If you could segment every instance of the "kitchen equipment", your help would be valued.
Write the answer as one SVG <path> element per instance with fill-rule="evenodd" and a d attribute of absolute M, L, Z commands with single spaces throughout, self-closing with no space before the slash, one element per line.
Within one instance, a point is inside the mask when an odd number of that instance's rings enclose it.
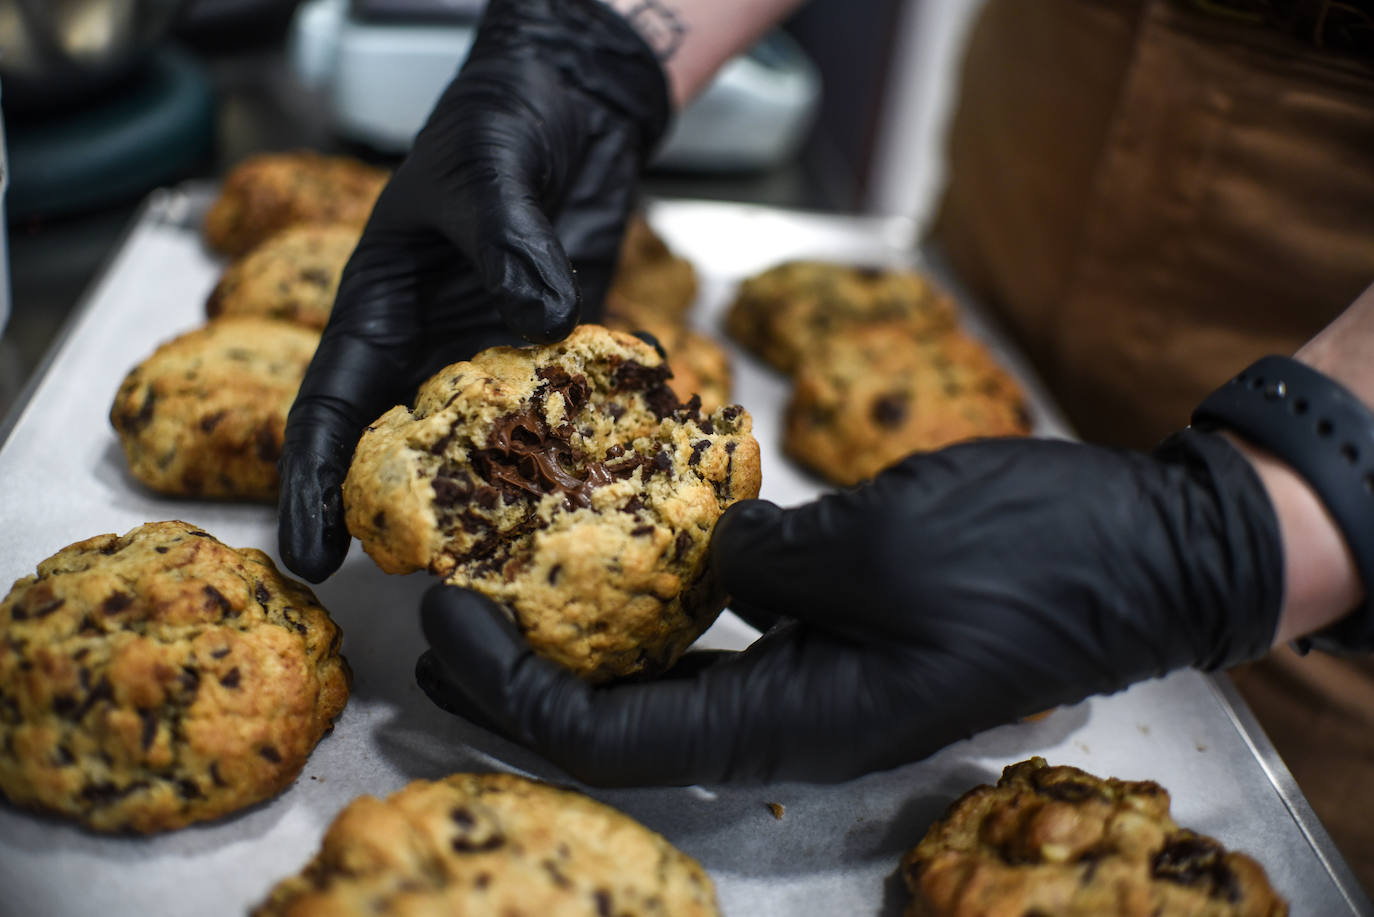
<path fill-rule="evenodd" d="M 213 98 L 209 80 L 197 61 L 160 45 L 187 0 L 0 0 L 0 77 L 3 81 L 10 147 L 10 219 L 57 216 L 138 197 L 154 187 L 183 177 L 193 164 L 208 153 L 213 137 Z"/>
<path fill-rule="evenodd" d="M 1374 914 L 1373 909 L 1227 678 L 1187 670 L 954 744 L 925 760 L 845 783 L 586 790 L 663 834 L 711 871 L 726 917 L 897 916 L 907 900 L 897 868 L 901 855 L 952 800 L 977 783 L 994 781 L 1003 765 L 1035 754 L 1105 776 L 1159 780 L 1172 792 L 1175 820 L 1256 856 L 1298 917 Z M 354 668 L 353 696 L 331 735 L 322 740 L 294 785 L 278 798 L 213 823 L 154 837 L 96 836 L 75 826 L 0 805 L 0 886 L 4 913 L 102 917 L 245 914 L 279 880 L 308 861 L 333 815 L 359 794 L 385 795 L 417 777 L 432 778 L 458 770 L 515 771 L 567 784 L 571 780 L 531 754 L 433 706 L 413 683 L 413 662 L 424 646 L 416 611 L 430 576 L 388 577 L 356 547 L 337 573 L 314 589 L 344 631 L 343 651 Z M 203 304 L 223 265 L 205 252 L 197 227 L 214 188 L 157 193 L 76 311 L 57 350 L 0 437 L 0 529 L 0 589 L 62 545 L 102 532 L 122 532 L 148 520 L 181 517 L 231 544 L 276 551 L 275 507 L 161 498 L 132 483 L 105 414 L 124 372 L 161 342 L 204 321 Z M 672 247 L 697 265 L 702 284 L 692 318 L 700 329 L 716 329 L 739 279 L 785 258 L 822 256 L 866 263 L 910 264 L 912 223 L 902 219 L 824 216 L 748 205 L 651 200 L 647 217 Z M 763 460 L 763 496 L 786 505 L 812 498 L 821 487 L 785 460 L 778 446 L 789 382 L 734 347 L 737 399 L 752 411 Z M 968 330 L 988 341 L 1027 387 L 1037 434 L 1070 433 L 1036 381 L 938 264 L 928 264 L 959 299 Z M 698 645 L 737 649 L 756 633 L 728 612 Z"/>
<path fill-rule="evenodd" d="M 404 153 L 446 84 L 453 78 L 472 43 L 481 4 L 470 0 L 309 0 L 299 8 L 291 32 L 292 66 L 305 82 L 321 91 L 337 131 L 344 136 L 389 153 Z M 799 149 L 818 107 L 821 86 L 818 71 L 796 43 L 782 32 L 772 32 L 747 53 L 730 60 L 705 91 L 678 116 L 652 165 L 661 168 L 709 172 L 743 171 L 768 168 L 789 160 Z"/>
<path fill-rule="evenodd" d="M 39 111 L 49 112 L 56 106 L 68 105 L 106 89 L 130 71 L 163 38 L 185 0 L 0 0 L 0 78 L 4 81 L 6 109 L 11 115 Z"/>

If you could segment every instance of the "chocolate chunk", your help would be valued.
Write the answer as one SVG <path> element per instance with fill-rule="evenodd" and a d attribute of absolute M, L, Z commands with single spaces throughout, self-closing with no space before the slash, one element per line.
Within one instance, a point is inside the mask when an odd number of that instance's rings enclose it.
<path fill-rule="evenodd" d="M 99 702 L 113 700 L 113 690 L 108 680 L 103 678 L 90 691 L 81 705 L 71 712 L 71 719 L 80 722 L 90 710 Z"/>
<path fill-rule="evenodd" d="M 703 453 L 710 445 L 710 441 L 703 439 L 694 443 L 687 464 L 693 467 L 699 463 Z"/>
<path fill-rule="evenodd" d="M 207 611 L 218 611 L 221 617 L 230 615 L 232 606 L 228 599 L 212 585 L 205 585 L 203 589 L 205 600 L 204 606 Z"/>
<path fill-rule="evenodd" d="M 1057 781 L 1057 782 L 1038 784 L 1037 789 L 1043 794 L 1057 800 L 1074 803 L 1102 797 L 1101 791 L 1095 786 L 1089 783 L 1077 781 Z"/>
<path fill-rule="evenodd" d="M 480 852 L 487 852 L 498 849 L 505 844 L 505 839 L 502 835 L 496 834 L 480 842 L 475 842 L 463 837 L 456 837 L 451 841 L 451 846 L 454 851 L 459 853 Z"/>
<path fill-rule="evenodd" d="M 151 387 L 146 390 L 143 401 L 138 411 L 133 414 L 124 414 L 120 417 L 124 431 L 128 433 L 138 433 L 148 426 L 153 418 L 157 396 Z"/>
<path fill-rule="evenodd" d="M 82 647 L 74 652 L 72 656 L 72 660 L 79 662 L 85 659 L 90 654 L 90 647 Z"/>
<path fill-rule="evenodd" d="M 109 556 L 118 552 L 121 548 L 121 547 L 117 540 L 112 540 L 100 547 L 100 552 L 102 555 Z"/>
<path fill-rule="evenodd" d="M 609 890 L 603 888 L 599 888 L 594 891 L 594 896 L 598 917 L 613 917 L 612 902 L 612 897 Z"/>
<path fill-rule="evenodd" d="M 691 546 L 692 542 L 691 535 L 686 531 L 680 531 L 676 537 L 673 559 L 674 562 L 680 561 L 685 555 Z"/>
<path fill-rule="evenodd" d="M 227 415 L 228 411 L 219 411 L 202 418 L 199 425 L 201 430 L 206 433 L 212 432 L 215 428 Z"/>
<path fill-rule="evenodd" d="M 220 678 L 220 684 L 227 688 L 235 689 L 239 687 L 240 683 L 240 671 L 238 667 L 234 667 L 228 672 Z"/>
<path fill-rule="evenodd" d="M 612 388 L 616 391 L 641 391 L 648 392 L 663 386 L 672 375 L 666 364 L 650 367 L 635 361 L 626 361 L 615 368 L 612 374 Z"/>
<path fill-rule="evenodd" d="M 105 599 L 101 606 L 101 612 L 106 616 L 117 614 L 128 609 L 133 603 L 133 598 L 129 594 L 121 592 L 115 592 Z"/>
<path fill-rule="evenodd" d="M 96 807 L 108 805 L 136 792 L 149 787 L 148 780 L 137 780 L 123 787 L 118 786 L 110 781 L 88 784 L 82 789 L 80 795 L 83 800 Z"/>
<path fill-rule="evenodd" d="M 374 516 L 372 520 L 373 527 L 379 529 L 385 529 L 387 526 L 387 520 L 384 511 L 378 511 Z"/>
<path fill-rule="evenodd" d="M 651 524 L 643 524 L 632 529 L 630 533 L 633 536 L 638 536 L 649 535 L 655 530 L 655 526 Z"/>
<path fill-rule="evenodd" d="M 1171 840 L 1152 858 L 1151 873 L 1154 877 L 1190 886 L 1209 885 L 1209 894 L 1218 897 L 1225 897 L 1234 902 L 1239 900 L 1240 892 L 1239 884 L 1234 874 L 1224 861 L 1225 852 L 1220 845 L 1205 836 L 1185 835 Z"/>
<path fill-rule="evenodd" d="M 150 749 L 156 737 L 158 724 L 158 718 L 155 712 L 151 710 L 141 709 L 138 712 L 142 723 L 141 740 L 141 746 L 146 751 Z"/>
<path fill-rule="evenodd" d="M 261 757 L 270 762 L 275 764 L 281 762 L 281 757 L 279 751 L 273 746 L 267 745 L 259 748 L 258 752 Z"/>
<path fill-rule="evenodd" d="M 555 391 L 562 394 L 571 412 L 578 410 L 587 403 L 590 396 L 590 387 L 585 377 L 580 375 L 573 376 L 561 367 L 546 366 L 536 369 L 536 375 L 548 383 L 546 391 Z"/>
<path fill-rule="evenodd" d="M 556 583 L 562 571 L 562 564 L 555 564 L 549 571 L 547 575 L 548 584 L 552 585 Z"/>
<path fill-rule="evenodd" d="M 549 875 L 551 880 L 557 888 L 568 888 L 572 886 L 571 880 L 565 875 L 560 870 L 557 863 L 552 860 L 546 859 L 541 861 L 541 866 Z"/>
<path fill-rule="evenodd" d="M 75 763 L 75 757 L 67 747 L 59 745 L 56 750 L 55 759 L 56 766 L 61 767 L 69 766 Z"/>
<path fill-rule="evenodd" d="M 229 647 L 224 647 L 212 651 L 210 655 L 214 659 L 222 659 L 229 655 L 231 651 Z"/>
<path fill-rule="evenodd" d="M 899 427 L 907 415 L 908 409 L 908 401 L 905 393 L 889 393 L 873 400 L 870 409 L 870 418 L 878 425 L 889 429 Z"/>
<path fill-rule="evenodd" d="M 472 487 L 468 483 L 449 476 L 440 475 L 435 477 L 432 483 L 436 502 L 441 506 L 450 506 L 467 500 L 472 494 Z M 377 517 L 383 517 L 380 512 Z"/>
<path fill-rule="evenodd" d="M 176 785 L 178 793 L 184 800 L 193 800 L 205 798 L 197 783 L 189 779 L 183 778 L 176 781 Z"/>
<path fill-rule="evenodd" d="M 474 879 L 474 888 L 483 889 L 487 887 L 491 880 L 491 874 L 486 872 L 481 872 L 476 875 Z"/>
<path fill-rule="evenodd" d="M 451 810 L 450 817 L 457 825 L 466 830 L 472 828 L 476 823 L 475 819 L 470 811 L 465 808 L 458 807 Z"/>
<path fill-rule="evenodd" d="M 48 616 L 57 611 L 65 602 L 65 598 L 58 597 L 50 599 L 28 611 L 28 616 L 36 619 L 40 619 Z M 17 605 L 15 611 L 19 611 Z M 14 616 L 18 619 L 18 613 Z"/>
<path fill-rule="evenodd" d="M 603 410 L 611 417 L 613 421 L 618 421 L 626 413 L 627 409 L 622 405 L 616 402 L 608 401 L 603 404 Z"/>
<path fill-rule="evenodd" d="M 335 277 L 330 273 L 318 268 L 309 268 L 300 272 L 299 276 L 302 281 L 319 287 L 328 287 Z"/>
<path fill-rule="evenodd" d="M 217 787 L 223 788 L 229 785 L 222 777 L 220 773 L 217 760 L 209 765 L 209 773 L 213 784 Z"/>
<path fill-rule="evenodd" d="M 474 494 L 474 500 L 480 508 L 489 510 L 495 509 L 499 502 L 499 495 L 495 488 L 489 487 L 479 487 Z"/>
<path fill-rule="evenodd" d="M 195 530 L 187 534 L 197 537 L 210 538 L 214 538 L 207 532 L 199 530 Z"/>
<path fill-rule="evenodd" d="M 625 454 L 626 450 L 624 445 L 617 443 L 611 446 L 606 450 L 605 457 L 606 460 L 611 460 L 619 458 Z"/>
<path fill-rule="evenodd" d="M 262 582 L 255 582 L 254 596 L 257 602 L 266 608 L 271 599 L 271 593 Z"/>
<path fill-rule="evenodd" d="M 681 403 L 674 392 L 665 383 L 645 392 L 645 402 L 659 420 L 675 415 L 681 408 Z"/>
<path fill-rule="evenodd" d="M 196 669 L 187 666 L 183 666 L 177 680 L 185 692 L 193 697 L 198 691 L 200 680 L 200 674 Z"/>
<path fill-rule="evenodd" d="M 154 550 L 160 554 L 164 554 L 168 552 L 169 548 L 165 546 L 156 546 Z"/>

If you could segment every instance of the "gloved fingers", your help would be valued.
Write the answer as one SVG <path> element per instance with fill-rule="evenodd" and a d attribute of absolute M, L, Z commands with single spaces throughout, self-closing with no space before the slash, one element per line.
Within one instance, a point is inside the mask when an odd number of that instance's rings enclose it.
<path fill-rule="evenodd" d="M 362 429 L 394 404 L 409 400 L 416 381 L 413 377 L 415 353 L 422 340 L 421 303 L 426 291 L 424 278 L 436 254 L 435 242 L 366 232 L 346 267 L 332 314 L 289 413 L 280 460 L 279 539 L 282 558 L 290 570 L 317 583 L 340 566 L 350 541 L 344 524 L 340 488 Z"/>
<path fill-rule="evenodd" d="M 782 618 L 797 618 L 828 632 L 864 642 L 909 632 L 913 602 L 919 599 L 896 582 L 918 557 L 892 557 L 894 546 L 883 542 L 886 520 L 865 515 L 850 494 L 829 494 L 814 502 L 786 510 L 764 500 L 742 501 L 731 506 L 717 523 L 711 542 L 712 565 L 737 614 L 758 626 Z"/>
<path fill-rule="evenodd" d="M 581 303 L 573 266 L 534 190 L 522 184 L 521 175 L 493 166 L 478 171 L 491 185 L 469 185 L 451 204 L 446 201 L 437 227 L 480 276 L 489 299 L 511 330 L 529 343 L 547 343 L 565 338 L 579 320 Z M 497 170 L 493 180 L 487 172 Z"/>
<path fill-rule="evenodd" d="M 782 779 L 840 780 L 931 750 L 890 747 L 891 718 L 921 711 L 922 703 L 891 708 L 882 679 L 894 665 L 891 657 L 813 637 L 797 625 L 779 628 L 744 651 L 682 678 L 592 686 L 554 663 L 534 655 L 504 611 L 483 597 L 450 587 L 437 587 L 427 592 L 421 608 L 423 630 L 444 673 L 443 684 L 504 734 L 530 746 L 580 779 L 603 785 L 682 785 L 700 782 Z"/>
<path fill-rule="evenodd" d="M 583 322 L 599 322 L 604 315 L 606 294 L 618 269 L 626 222 L 632 209 L 638 176 L 636 161 L 617 134 L 602 138 L 587 151 L 586 159 L 555 220 L 555 229 L 574 268 L 581 297 Z"/>

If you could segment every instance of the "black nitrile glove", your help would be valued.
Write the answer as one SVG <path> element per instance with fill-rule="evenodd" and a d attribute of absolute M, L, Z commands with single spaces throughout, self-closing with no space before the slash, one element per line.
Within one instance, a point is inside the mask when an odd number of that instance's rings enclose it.
<path fill-rule="evenodd" d="M 468 711 L 588 782 L 604 784 L 679 784 L 741 780 L 840 780 L 913 761 L 983 729 L 1184 667 L 1218 668 L 1262 655 L 1272 643 L 1283 594 L 1282 548 L 1275 515 L 1260 481 L 1242 455 L 1218 436 L 1190 431 L 1176 436 L 1153 456 L 1054 441 L 988 440 L 913 457 L 858 488 L 788 511 L 762 501 L 741 502 L 722 517 L 711 544 L 715 568 L 736 605 L 790 618 L 738 654 L 685 678 L 594 687 L 532 653 L 502 611 L 479 596 L 450 587 L 434 587 L 422 603 L 422 624 L 431 648 L 417 666 L 421 685 L 442 707 Z"/>
<path fill-rule="evenodd" d="M 491 0 L 465 65 L 442 96 L 408 156 L 385 187 L 342 278 L 333 313 L 288 419 L 281 468 L 279 538 L 283 560 L 292 571 L 316 583 L 337 569 L 348 547 L 339 489 L 363 427 L 395 404 L 409 401 L 418 385 L 440 368 L 494 344 L 560 340 L 583 318 L 596 318 L 613 272 L 638 173 L 668 123 L 669 101 L 665 76 L 651 50 L 624 20 L 600 0 Z"/>

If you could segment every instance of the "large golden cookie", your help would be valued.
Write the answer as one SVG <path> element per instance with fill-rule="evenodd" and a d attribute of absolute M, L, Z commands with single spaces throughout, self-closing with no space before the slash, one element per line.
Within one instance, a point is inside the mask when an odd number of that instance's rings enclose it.
<path fill-rule="evenodd" d="M 154 490 L 174 495 L 275 501 L 278 484 L 277 460 L 281 454 L 286 418 L 320 338 L 319 332 L 284 322 L 254 317 L 225 317 L 167 342 L 128 373 L 117 393 L 109 415 L 134 476 Z"/>
<path fill-rule="evenodd" d="M 1170 817 L 1170 795 L 1156 783 L 1101 779 L 1070 766 L 1050 767 L 1039 757 L 1007 767 L 996 787 L 978 786 L 958 800 L 903 860 L 902 871 L 913 898 L 907 917 L 962 917 L 966 915 L 1040 915 L 1058 917 L 1283 917 L 1289 909 L 1270 887 L 1262 867 L 1247 855 L 1227 851 L 1212 839 L 1178 827 Z"/>
<path fill-rule="evenodd" d="M 299 875 L 280 882 L 253 917 L 361 917 L 379 914 L 545 917 L 719 917 L 712 882 L 700 865 L 660 836 L 621 813 L 583 795 L 511 775 L 456 774 L 439 781 L 416 781 L 383 800 L 364 795 L 342 811 L 327 831 L 320 850 Z"/>
<path fill-rule="evenodd" d="M 307 587 L 281 575 L 263 551 L 230 548 L 194 526 L 175 521 L 146 524 L 122 536 L 100 535 L 65 548 L 39 564 L 35 575 L 18 580 L 0 605 L 0 792 L 15 804 L 59 813 L 97 830 L 155 832 L 211 819 L 272 797 L 290 784 L 348 699 L 348 669 L 338 653 L 341 633 Z"/>

